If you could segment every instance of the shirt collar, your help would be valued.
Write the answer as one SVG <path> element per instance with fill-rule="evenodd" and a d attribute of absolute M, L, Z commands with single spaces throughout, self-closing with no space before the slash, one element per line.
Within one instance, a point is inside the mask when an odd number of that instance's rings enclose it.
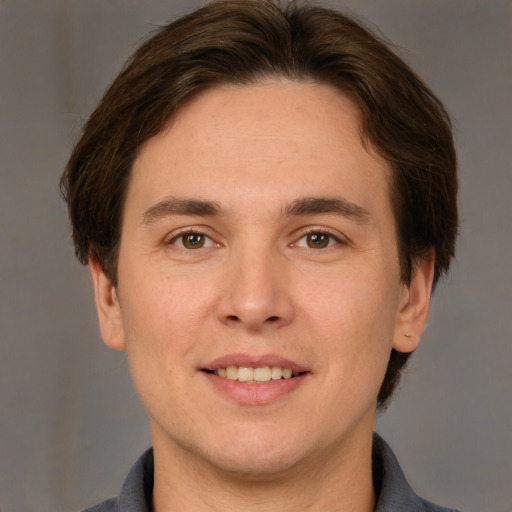
<path fill-rule="evenodd" d="M 375 512 L 394 512 L 399 511 L 420 512 L 425 510 L 416 494 L 409 485 L 399 464 L 398 461 L 390 447 L 378 434 L 374 433 L 372 454 L 373 464 L 373 478 L 377 496 L 377 503 Z"/>
<path fill-rule="evenodd" d="M 153 449 L 151 448 L 142 455 L 131 469 L 126 478 L 121 490 L 118 501 L 118 512 L 151 512 L 152 508 L 152 495 L 154 479 L 154 466 Z"/>

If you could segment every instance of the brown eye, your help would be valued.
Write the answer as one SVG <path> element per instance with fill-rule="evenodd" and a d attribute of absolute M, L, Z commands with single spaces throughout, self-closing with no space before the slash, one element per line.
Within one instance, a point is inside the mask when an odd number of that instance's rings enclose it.
<path fill-rule="evenodd" d="M 170 245 L 186 251 L 191 251 L 216 247 L 221 247 L 221 244 L 217 243 L 209 236 L 201 232 L 189 230 L 191 231 L 183 231 L 172 238 L 168 243 Z"/>
<path fill-rule="evenodd" d="M 201 234 L 197 233 L 189 233 L 182 235 L 179 239 L 183 247 L 187 249 L 199 249 L 205 246 L 205 236 Z"/>
<path fill-rule="evenodd" d="M 331 241 L 331 236 L 327 234 L 323 233 L 313 233 L 306 235 L 306 243 L 309 248 L 317 249 L 321 249 L 325 248 L 329 246 Z"/>

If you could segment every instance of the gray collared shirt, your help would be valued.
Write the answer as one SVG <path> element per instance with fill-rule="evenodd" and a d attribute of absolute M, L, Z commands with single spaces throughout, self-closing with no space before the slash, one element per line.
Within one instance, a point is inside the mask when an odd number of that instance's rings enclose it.
<path fill-rule="evenodd" d="M 378 500 L 375 512 L 458 512 L 454 509 L 450 509 L 438 506 L 418 496 L 408 484 L 397 460 L 389 445 L 378 435 L 374 433 L 373 448 L 373 476 Z M 151 498 L 153 487 L 153 452 L 151 448 L 142 455 L 130 471 L 122 487 L 121 492 L 118 498 L 113 498 L 88 509 L 83 512 L 151 512 Z"/>

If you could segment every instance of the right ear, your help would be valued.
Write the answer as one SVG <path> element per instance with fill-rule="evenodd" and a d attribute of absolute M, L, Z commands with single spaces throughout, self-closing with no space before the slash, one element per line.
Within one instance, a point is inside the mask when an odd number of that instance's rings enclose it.
<path fill-rule="evenodd" d="M 124 330 L 118 296 L 116 288 L 110 279 L 105 274 L 97 260 L 90 258 L 89 263 L 90 272 L 93 283 L 100 330 L 103 341 L 109 347 L 116 350 L 123 350 L 126 348 Z"/>

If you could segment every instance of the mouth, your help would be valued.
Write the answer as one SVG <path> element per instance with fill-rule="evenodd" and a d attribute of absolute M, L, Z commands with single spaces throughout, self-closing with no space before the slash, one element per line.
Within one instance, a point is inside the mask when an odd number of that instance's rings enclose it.
<path fill-rule="evenodd" d="M 294 361 L 276 354 L 266 354 L 256 355 L 238 353 L 234 354 L 226 354 L 197 369 L 206 377 L 213 390 L 241 405 L 261 405 L 273 403 L 286 396 L 290 396 L 296 390 L 305 387 L 312 373 L 310 369 Z"/>
<path fill-rule="evenodd" d="M 274 381 L 293 379 L 308 372 L 294 370 L 290 368 L 278 366 L 261 366 L 257 367 L 243 366 L 237 366 L 231 365 L 224 367 L 219 367 L 213 370 L 203 369 L 204 372 L 217 376 L 221 378 L 248 384 L 265 384 Z"/>

